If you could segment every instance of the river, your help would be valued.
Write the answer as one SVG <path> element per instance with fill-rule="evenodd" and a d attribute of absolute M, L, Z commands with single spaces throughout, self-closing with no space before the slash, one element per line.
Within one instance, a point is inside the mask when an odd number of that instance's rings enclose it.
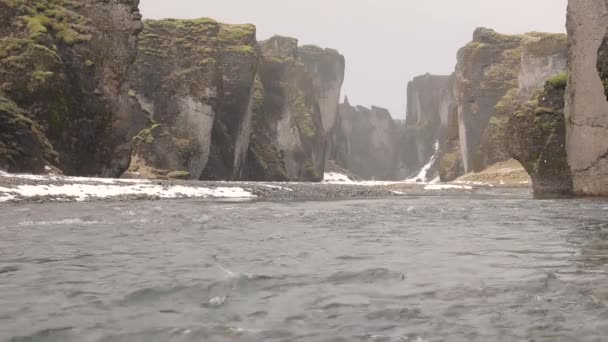
<path fill-rule="evenodd" d="M 30 204 L 0 206 L 0 341 L 122 341 L 127 342 L 184 341 L 608 341 L 608 202 L 597 200 L 533 200 L 524 192 L 444 196 L 407 196 L 402 198 L 307 202 L 226 202 L 193 200 Z"/>

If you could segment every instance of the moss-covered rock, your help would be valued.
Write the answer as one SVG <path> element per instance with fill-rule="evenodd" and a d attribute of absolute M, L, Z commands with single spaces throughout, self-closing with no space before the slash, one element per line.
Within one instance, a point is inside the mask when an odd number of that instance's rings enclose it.
<path fill-rule="evenodd" d="M 118 161 L 125 152 L 119 147 L 123 142 L 131 139 L 125 134 L 124 122 L 131 120 L 126 99 L 127 89 L 124 77 L 133 61 L 140 24 L 140 17 L 135 0 L 97 0 L 88 2 L 85 7 L 81 2 L 62 0 L 2 0 L 0 4 L 0 95 L 12 100 L 49 140 L 60 155 L 58 166 L 67 174 L 119 176 L 127 167 Z M 39 167 L 28 171 L 40 172 Z"/>
<path fill-rule="evenodd" d="M 546 78 L 563 72 L 566 68 L 567 42 L 564 35 L 546 33 L 532 32 L 521 35 L 503 35 L 484 28 L 480 28 L 475 31 L 473 41 L 459 51 L 455 82 L 456 101 L 461 122 L 460 146 L 465 172 L 480 171 L 491 165 L 509 159 L 509 154 L 504 143 L 508 126 L 508 119 L 514 108 L 543 84 Z"/>
<path fill-rule="evenodd" d="M 24 172 L 43 173 L 46 165 L 53 166 L 58 164 L 57 155 L 37 124 L 25 116 L 25 112 L 19 108 L 15 103 L 5 98 L 0 97 L 0 168 L 9 172 Z"/>
<path fill-rule="evenodd" d="M 572 195 L 572 179 L 565 149 L 566 137 L 564 114 L 564 101 L 565 85 L 562 81 L 567 76 L 559 75 L 550 79 L 546 82 L 543 90 L 536 93 L 531 100 L 522 105 L 509 118 L 506 144 L 509 146 L 510 154 L 521 163 L 532 178 L 534 193 L 536 197 L 548 197 Z"/>

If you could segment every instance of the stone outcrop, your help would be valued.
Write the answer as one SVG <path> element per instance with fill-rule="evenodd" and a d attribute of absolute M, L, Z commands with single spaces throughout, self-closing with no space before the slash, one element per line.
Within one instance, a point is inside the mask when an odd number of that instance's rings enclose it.
<path fill-rule="evenodd" d="M 608 25 L 608 1 L 604 0 L 589 1 L 585 0 L 569 0 L 567 27 L 570 46 L 569 59 L 569 71 L 570 75 L 566 95 L 566 107 L 565 111 L 566 125 L 566 149 L 573 179 L 573 188 L 576 195 L 608 195 L 608 102 L 604 96 L 605 86 L 599 74 L 605 75 L 603 67 L 606 54 L 605 46 L 599 49 L 604 39 Z M 600 74 L 596 69 L 599 62 Z"/>
<path fill-rule="evenodd" d="M 509 159 L 510 155 L 505 142 L 508 121 L 513 108 L 541 86 L 546 78 L 565 71 L 567 44 L 565 35 L 540 33 L 535 32 L 512 36 L 499 34 L 490 29 L 480 28 L 475 31 L 473 40 L 458 52 L 458 62 L 455 75 L 455 100 L 458 108 L 460 145 L 462 160 L 465 172 L 480 171 L 492 164 Z"/>
<path fill-rule="evenodd" d="M 128 167 L 129 152 L 124 150 L 124 143 L 130 144 L 130 138 L 126 132 L 131 116 L 129 109 L 128 85 L 125 78 L 136 55 L 137 34 L 142 30 L 137 0 L 96 0 L 80 1 L 22 0 L 1 0 L 0 5 L 0 96 L 3 109 L 0 113 L 3 129 L 0 135 L 0 165 L 10 170 L 40 173 L 46 165 L 59 167 L 66 174 L 83 175 L 118 176 Z"/>
<path fill-rule="evenodd" d="M 566 132 L 564 116 L 564 95 L 567 82 L 567 74 L 564 73 L 550 78 L 546 83 L 543 90 L 537 92 L 532 99 L 519 107 L 510 118 L 508 122 L 507 145 L 512 156 L 520 162 L 531 177 L 535 197 L 546 197 L 567 196 L 572 194 L 572 179 L 566 153 Z"/>
<path fill-rule="evenodd" d="M 407 113 L 404 132 L 400 144 L 401 155 L 399 159 L 402 164 L 399 178 L 404 179 L 423 168 L 436 153 L 436 146 L 441 142 L 448 141 L 447 136 L 450 119 L 450 110 L 453 106 L 451 77 L 426 74 L 415 78 L 408 84 L 407 93 Z M 434 178 L 438 167 L 431 167 L 430 174 L 426 178 Z M 440 147 L 444 149 L 443 142 Z"/>
<path fill-rule="evenodd" d="M 395 179 L 395 172 L 397 160 L 398 140 L 398 128 L 388 110 L 374 106 L 370 109 L 360 106 L 351 106 L 347 98 L 344 103 L 340 105 L 339 112 L 338 125 L 334 131 L 329 158 L 335 161 L 339 166 L 348 170 L 364 179 L 389 180 Z"/>

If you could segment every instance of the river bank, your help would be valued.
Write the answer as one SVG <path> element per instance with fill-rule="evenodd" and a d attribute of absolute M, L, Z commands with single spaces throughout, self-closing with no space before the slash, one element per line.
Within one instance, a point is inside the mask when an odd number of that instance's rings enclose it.
<path fill-rule="evenodd" d="M 52 175 L 21 175 L 0 173 L 0 203 L 65 202 L 154 200 L 169 199 L 237 199 L 278 201 L 285 200 L 314 200 L 364 198 L 380 198 L 419 195 L 437 195 L 458 192 L 472 193 L 497 187 L 510 187 L 509 185 L 493 184 L 460 184 L 426 183 L 368 181 L 351 181 L 347 179 L 334 178 L 322 183 L 274 183 L 252 182 L 215 182 L 197 181 L 117 179 L 71 177 Z"/>

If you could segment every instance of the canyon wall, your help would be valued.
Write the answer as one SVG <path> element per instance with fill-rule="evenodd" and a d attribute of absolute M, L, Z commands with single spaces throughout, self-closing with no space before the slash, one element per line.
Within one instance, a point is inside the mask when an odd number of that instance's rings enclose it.
<path fill-rule="evenodd" d="M 125 144 L 130 145 L 129 126 L 132 119 L 126 76 L 136 55 L 137 35 L 142 28 L 137 0 L 97 0 L 79 1 L 21 0 L 17 1 L 0 1 L 0 128 L 0 167 L 13 172 L 44 172 L 46 166 L 57 167 L 67 174 L 76 175 L 120 176 L 128 165 L 130 147 L 125 149 Z"/>
<path fill-rule="evenodd" d="M 346 169 L 364 179 L 389 180 L 395 180 L 396 166 L 398 162 L 397 153 L 399 148 L 398 141 L 398 127 L 388 110 L 374 106 L 370 109 L 360 106 L 352 106 L 346 98 L 344 103 L 340 105 L 339 110 L 338 124 L 333 133 L 329 158 L 342 168 Z"/>
<path fill-rule="evenodd" d="M 576 195 L 608 195 L 608 102 L 604 94 L 606 83 L 600 77 L 596 65 L 605 63 L 605 50 L 599 50 L 601 57 L 598 61 L 598 51 L 605 36 L 608 25 L 608 0 L 569 0 L 567 26 L 570 46 L 569 57 L 569 70 L 570 76 L 566 93 L 566 106 L 565 110 L 566 126 L 566 144 L 568 159 L 573 179 L 573 187 Z"/>

